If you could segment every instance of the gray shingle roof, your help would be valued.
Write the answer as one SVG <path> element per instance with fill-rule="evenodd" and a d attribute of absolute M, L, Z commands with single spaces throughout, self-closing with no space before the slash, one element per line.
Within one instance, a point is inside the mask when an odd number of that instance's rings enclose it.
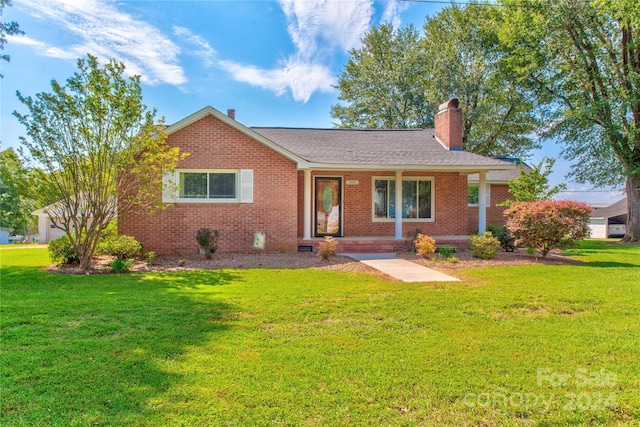
<path fill-rule="evenodd" d="M 604 208 L 592 211 L 591 216 L 593 218 L 610 218 L 624 215 L 627 216 L 627 201 L 626 197 Z"/>
<path fill-rule="evenodd" d="M 255 127 L 251 129 L 278 145 L 311 163 L 318 164 L 348 164 L 362 166 L 392 166 L 449 167 L 468 168 L 479 167 L 486 170 L 492 167 L 503 168 L 512 164 L 503 161 L 463 151 L 448 151 L 434 137 L 434 129 L 373 130 L 351 129 L 312 129 Z"/>

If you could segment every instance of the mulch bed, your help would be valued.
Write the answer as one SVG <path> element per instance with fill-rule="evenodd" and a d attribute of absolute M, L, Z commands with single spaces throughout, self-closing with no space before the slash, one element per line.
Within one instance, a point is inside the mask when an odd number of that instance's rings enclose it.
<path fill-rule="evenodd" d="M 180 271 L 198 269 L 250 269 L 254 268 L 277 269 L 298 269 L 313 268 L 321 270 L 334 270 L 354 272 L 364 272 L 372 274 L 386 276 L 373 268 L 342 255 L 333 256 L 327 261 L 322 260 L 314 254 L 302 252 L 286 253 L 254 252 L 256 253 L 222 254 L 214 254 L 210 260 L 201 255 L 196 254 L 188 255 L 157 256 L 152 264 L 142 261 L 135 261 L 132 268 L 134 272 L 155 271 Z M 545 258 L 517 250 L 513 252 L 498 252 L 493 259 L 485 260 L 474 258 L 469 250 L 462 250 L 453 254 L 459 261 L 455 263 L 451 263 L 437 257 L 430 259 L 424 259 L 407 252 L 399 252 L 397 256 L 439 271 L 450 273 L 455 270 L 478 267 L 491 267 L 550 264 L 577 264 L 581 262 L 562 256 L 558 253 L 551 253 Z M 51 272 L 67 274 L 101 274 L 110 273 L 112 269 L 108 265 L 113 259 L 108 257 L 95 257 L 90 270 L 84 271 L 76 266 L 52 266 L 45 268 Z"/>

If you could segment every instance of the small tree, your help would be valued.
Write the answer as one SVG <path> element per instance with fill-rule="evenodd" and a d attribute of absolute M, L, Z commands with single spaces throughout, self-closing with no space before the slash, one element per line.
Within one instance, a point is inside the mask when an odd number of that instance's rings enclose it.
<path fill-rule="evenodd" d="M 96 57 L 90 55 L 85 59 L 78 60 L 79 71 L 69 78 L 64 86 L 52 80 L 52 93 L 38 93 L 34 99 L 17 94 L 19 99 L 29 109 L 29 114 L 13 113 L 26 128 L 29 139 L 21 138 L 21 142 L 28 150 L 33 160 L 43 167 L 43 172 L 39 178 L 48 192 L 47 199 L 58 200 L 48 212 L 51 218 L 61 218 L 54 223 L 67 233 L 80 261 L 81 269 L 88 269 L 100 238 L 101 231 L 118 215 L 122 215 L 133 208 L 151 211 L 164 208 L 157 196 L 162 190 L 161 171 L 173 169 L 181 157 L 178 149 L 168 147 L 165 142 L 166 135 L 155 121 L 155 111 L 149 111 L 142 101 L 139 76 L 124 78 L 125 65 L 112 60 L 100 68 Z"/>
<path fill-rule="evenodd" d="M 507 200 L 500 205 L 505 206 L 509 206 L 515 203 L 530 201 L 539 201 L 549 199 L 566 188 L 566 184 L 559 184 L 552 187 L 549 186 L 548 177 L 552 172 L 552 168 L 555 163 L 555 159 L 551 158 L 544 158 L 539 164 L 535 165 L 529 170 L 525 171 L 520 164 L 520 177 L 508 181 L 509 191 L 513 196 L 515 200 Z"/>
<path fill-rule="evenodd" d="M 592 208 L 584 203 L 569 201 L 546 200 L 542 201 L 516 203 L 504 211 L 507 218 L 507 227 L 516 239 L 516 245 L 530 247 L 541 253 L 544 258 L 551 250 L 568 246 L 577 240 L 583 239 L 589 236 L 590 232 L 588 225 Z"/>

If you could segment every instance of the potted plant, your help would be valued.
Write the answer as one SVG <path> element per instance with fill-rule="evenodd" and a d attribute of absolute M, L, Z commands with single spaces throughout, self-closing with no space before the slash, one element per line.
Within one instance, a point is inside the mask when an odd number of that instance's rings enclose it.
<path fill-rule="evenodd" d="M 200 247 L 199 253 L 204 255 L 208 258 L 211 258 L 211 255 L 218 249 L 218 244 L 219 232 L 210 228 L 204 227 L 197 231 L 196 239 Z"/>

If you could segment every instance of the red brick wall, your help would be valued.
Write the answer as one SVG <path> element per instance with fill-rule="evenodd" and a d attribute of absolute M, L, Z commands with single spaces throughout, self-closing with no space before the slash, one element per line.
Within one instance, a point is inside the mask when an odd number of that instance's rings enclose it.
<path fill-rule="evenodd" d="M 490 206 L 487 207 L 486 222 L 487 225 L 500 225 L 506 223 L 503 214 L 506 207 L 497 205 L 509 199 L 513 198 L 509 192 L 508 185 L 504 184 L 490 184 Z M 477 232 L 478 228 L 478 206 L 469 206 L 469 214 L 468 233 L 471 234 Z"/>
<path fill-rule="evenodd" d="M 424 233 L 437 236 L 452 235 L 466 235 L 468 220 L 467 193 L 467 178 L 457 173 L 430 172 L 405 172 L 402 176 L 426 176 L 434 178 L 435 204 L 435 222 L 403 222 L 403 233 L 414 232 L 417 227 Z M 376 236 L 394 236 L 395 230 L 394 222 L 374 222 L 372 218 L 373 176 L 387 176 L 392 178 L 396 175 L 392 172 L 367 172 L 323 171 L 313 171 L 312 176 L 312 184 L 315 176 L 343 177 L 344 207 L 343 233 L 345 237 Z M 302 170 L 298 174 L 298 201 L 300 208 L 298 214 L 298 236 L 303 237 L 303 212 L 304 180 Z M 347 181 L 358 181 L 358 185 L 347 185 Z"/>
<path fill-rule="evenodd" d="M 212 169 L 253 169 L 253 203 L 200 204 L 196 203 L 177 203 L 151 216 L 147 214 L 133 214 L 121 215 L 119 219 L 119 233 L 134 236 L 144 244 L 145 251 L 154 251 L 160 254 L 185 254 L 198 252 L 198 245 L 194 237 L 200 227 L 209 227 L 220 231 L 219 252 L 239 252 L 252 250 L 254 232 L 263 230 L 266 234 L 266 251 L 296 250 L 297 210 L 297 171 L 294 163 L 260 143 L 211 116 L 208 116 L 168 136 L 168 145 L 177 147 L 191 155 L 179 163 L 177 168 Z"/>

